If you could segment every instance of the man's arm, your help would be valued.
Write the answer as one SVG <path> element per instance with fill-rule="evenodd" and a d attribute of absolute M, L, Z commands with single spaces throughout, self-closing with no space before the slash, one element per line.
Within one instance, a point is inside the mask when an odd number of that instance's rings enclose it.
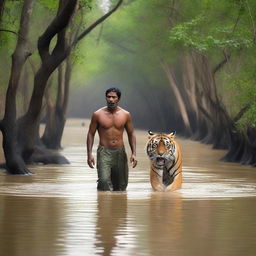
<path fill-rule="evenodd" d="M 125 128 L 127 132 L 129 144 L 131 149 L 132 154 L 130 158 L 130 162 L 132 163 L 133 168 L 137 165 L 136 154 L 136 139 L 134 130 L 132 122 L 132 119 L 130 113 L 128 113 L 127 123 L 126 124 Z"/>
<path fill-rule="evenodd" d="M 91 119 L 91 121 L 87 135 L 87 161 L 88 165 L 92 168 L 94 168 L 95 162 L 94 158 L 92 154 L 92 150 L 94 141 L 94 139 L 98 124 L 97 119 L 97 117 L 95 113 L 94 113 Z"/>

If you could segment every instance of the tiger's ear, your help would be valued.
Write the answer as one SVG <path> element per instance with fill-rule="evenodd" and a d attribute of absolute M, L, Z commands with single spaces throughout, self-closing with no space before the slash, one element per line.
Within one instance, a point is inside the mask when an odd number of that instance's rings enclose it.
<path fill-rule="evenodd" d="M 148 130 L 148 134 L 151 136 L 148 136 L 148 139 L 152 139 L 151 138 L 154 134 L 155 133 L 151 132 L 151 130 Z"/>
<path fill-rule="evenodd" d="M 148 130 L 148 134 L 152 136 L 155 134 L 150 130 Z"/>
<path fill-rule="evenodd" d="M 168 135 L 174 137 L 176 135 L 176 131 L 173 131 Z"/>

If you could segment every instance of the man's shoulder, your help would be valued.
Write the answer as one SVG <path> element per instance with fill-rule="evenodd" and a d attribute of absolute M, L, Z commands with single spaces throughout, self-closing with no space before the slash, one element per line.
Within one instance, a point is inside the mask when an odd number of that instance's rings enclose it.
<path fill-rule="evenodd" d="M 119 106 L 119 110 L 125 114 L 128 115 L 130 115 L 130 113 L 126 110 L 120 107 Z"/>
<path fill-rule="evenodd" d="M 99 117 L 103 114 L 104 110 L 104 107 L 99 109 L 94 112 L 93 112 L 92 116 L 92 120 L 97 121 Z"/>
<path fill-rule="evenodd" d="M 93 114 L 97 115 L 102 113 L 106 111 L 106 107 L 103 107 L 99 109 L 94 112 Z"/>

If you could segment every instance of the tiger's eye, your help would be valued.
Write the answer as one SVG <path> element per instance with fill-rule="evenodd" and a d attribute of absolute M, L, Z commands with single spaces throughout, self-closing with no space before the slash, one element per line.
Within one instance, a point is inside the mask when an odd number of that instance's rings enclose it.
<path fill-rule="evenodd" d="M 157 146 L 156 142 L 155 144 L 154 142 L 152 145 L 153 148 L 156 148 Z"/>

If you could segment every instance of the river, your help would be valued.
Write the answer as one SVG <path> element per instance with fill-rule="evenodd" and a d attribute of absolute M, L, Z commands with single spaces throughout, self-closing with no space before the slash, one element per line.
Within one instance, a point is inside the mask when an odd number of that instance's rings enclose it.
<path fill-rule="evenodd" d="M 183 188 L 173 193 L 153 192 L 149 180 L 149 162 L 145 153 L 145 145 L 147 138 L 146 131 L 136 131 L 137 138 L 138 166 L 134 169 L 130 168 L 129 184 L 126 192 L 97 192 L 96 187 L 97 174 L 95 169 L 90 169 L 86 163 L 86 151 L 85 144 L 88 121 L 84 120 L 68 120 L 64 133 L 63 142 L 64 149 L 62 153 L 70 160 L 71 165 L 29 166 L 34 175 L 28 177 L 7 175 L 5 171 L 0 171 L 0 256 L 74 256 L 97 255 L 136 255 L 212 256 L 254 256 L 256 251 L 256 169 L 233 163 L 227 163 L 219 161 L 226 151 L 212 150 L 210 146 L 177 137 L 183 153 Z M 3 154 L 1 150 L 0 159 L 3 162 Z M 98 143 L 96 138 L 94 152 Z M 129 146 L 126 153 L 130 154 Z"/>

